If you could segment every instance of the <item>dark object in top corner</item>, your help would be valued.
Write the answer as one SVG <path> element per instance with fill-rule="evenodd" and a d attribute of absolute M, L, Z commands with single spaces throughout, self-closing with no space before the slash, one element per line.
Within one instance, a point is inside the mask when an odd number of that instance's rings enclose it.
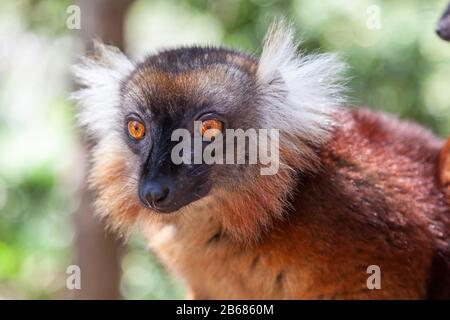
<path fill-rule="evenodd" d="M 439 21 L 436 27 L 436 32 L 442 40 L 450 41 L 450 4 L 449 2 L 445 11 Z"/>

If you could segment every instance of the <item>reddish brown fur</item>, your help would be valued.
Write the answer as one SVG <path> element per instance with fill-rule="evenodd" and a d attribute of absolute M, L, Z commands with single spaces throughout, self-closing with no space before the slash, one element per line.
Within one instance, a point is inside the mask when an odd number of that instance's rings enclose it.
<path fill-rule="evenodd" d="M 449 138 L 443 148 L 441 149 L 439 163 L 439 175 L 440 183 L 442 188 L 446 194 L 449 202 L 450 204 L 450 138 Z"/>
<path fill-rule="evenodd" d="M 230 193 L 216 189 L 211 196 L 191 204 L 179 214 L 159 216 L 137 207 L 136 190 L 130 185 L 124 196 L 126 168 L 125 159 L 118 154 L 112 154 L 107 145 L 99 147 L 97 154 L 110 153 L 110 157 L 104 157 L 95 166 L 92 178 L 99 192 L 99 207 L 110 213 L 115 226 L 121 227 L 130 225 L 139 218 L 139 223 L 149 240 L 150 246 L 169 270 L 186 281 L 193 298 L 262 298 L 309 299 L 402 298 L 410 299 L 450 297 L 450 248 L 450 209 L 438 184 L 438 154 L 443 142 L 419 126 L 362 109 L 340 111 L 336 118 L 341 125 L 334 130 L 327 144 L 318 152 L 321 162 L 321 170 L 293 176 L 289 168 L 281 169 L 281 176 L 266 176 L 256 181 L 251 181 Z M 369 265 L 380 265 L 382 275 L 381 290 L 369 290 L 366 285 L 367 275 L 366 270 Z M 290 200 L 291 208 L 282 204 L 275 195 L 286 188 L 294 194 Z M 257 242 L 240 242 L 242 234 L 253 236 L 256 229 L 259 237 Z M 289 150 L 281 150 L 287 160 Z"/>

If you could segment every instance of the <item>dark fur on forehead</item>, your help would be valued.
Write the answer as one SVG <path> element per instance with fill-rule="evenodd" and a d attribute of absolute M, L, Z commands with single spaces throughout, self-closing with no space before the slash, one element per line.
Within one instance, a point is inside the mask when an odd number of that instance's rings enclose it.
<path fill-rule="evenodd" d="M 237 116 L 245 110 L 248 115 L 256 93 L 256 78 L 257 60 L 241 52 L 220 48 L 191 47 L 163 51 L 159 53 L 148 57 L 136 66 L 135 70 L 131 74 L 123 83 L 121 89 L 124 105 L 130 105 L 144 112 L 149 112 L 156 116 L 162 114 L 175 118 L 182 114 L 194 114 L 199 111 L 210 111 Z"/>
<path fill-rule="evenodd" d="M 212 65 L 225 64 L 230 67 L 242 70 L 244 72 L 251 74 L 255 73 L 257 64 L 257 60 L 246 54 L 238 51 L 225 48 L 211 47 L 184 47 L 176 49 L 162 51 L 155 55 L 148 56 L 140 66 L 148 67 L 157 70 L 169 73 L 175 73 L 186 72 L 198 69 L 202 69 Z"/>

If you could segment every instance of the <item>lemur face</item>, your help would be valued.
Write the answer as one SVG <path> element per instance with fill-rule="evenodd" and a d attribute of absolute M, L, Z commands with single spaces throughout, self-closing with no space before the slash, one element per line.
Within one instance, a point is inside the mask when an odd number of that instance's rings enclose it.
<path fill-rule="evenodd" d="M 314 172 L 320 166 L 317 152 L 333 125 L 333 113 L 341 101 L 343 87 L 339 75 L 344 67 L 335 56 L 326 54 L 306 56 L 298 54 L 292 30 L 282 23 L 275 23 L 268 32 L 259 59 L 232 50 L 194 47 L 163 51 L 135 64 L 117 49 L 99 44 L 92 55 L 84 58 L 74 69 L 78 81 L 83 87 L 73 94 L 79 105 L 78 122 L 95 143 L 91 151 L 92 163 L 90 182 L 97 195 L 96 203 L 99 213 L 107 217 L 112 227 L 126 232 L 139 219 L 176 219 L 184 214 L 159 215 L 159 213 L 194 212 L 205 204 L 213 204 L 224 229 L 237 238 L 254 238 L 271 223 L 272 219 L 281 215 L 288 196 L 296 185 L 296 175 Z M 252 164 L 249 158 L 253 153 L 247 147 L 255 144 L 256 138 L 244 144 L 243 157 L 217 164 L 195 160 L 199 153 L 202 161 L 206 152 L 220 140 L 225 158 L 236 147 L 229 131 L 234 129 L 242 132 L 278 130 L 279 136 L 266 135 L 267 146 L 277 139 L 276 149 L 265 150 L 259 139 L 264 136 L 258 132 L 257 161 Z M 262 173 L 261 150 L 276 153 L 276 170 L 267 175 Z M 187 134 L 191 145 L 182 151 L 182 161 L 174 161 L 174 151 L 180 141 L 173 136 L 180 131 Z M 201 136 L 199 149 L 196 143 L 196 134 Z"/>
<path fill-rule="evenodd" d="M 225 165 L 206 164 L 203 160 L 195 161 L 196 156 L 202 156 L 204 148 L 213 143 L 215 139 L 207 139 L 206 134 L 221 134 L 226 143 L 226 129 L 239 129 L 258 128 L 260 124 L 256 102 L 255 61 L 245 55 L 224 49 L 196 48 L 185 48 L 167 51 L 149 57 L 139 64 L 122 85 L 118 128 L 121 132 L 122 143 L 134 154 L 133 174 L 138 180 L 138 195 L 142 205 L 161 213 L 168 213 L 176 211 L 208 194 L 213 185 L 226 184 L 226 179 L 233 170 L 245 170 Z M 187 161 L 180 163 L 174 163 L 172 151 L 180 141 L 174 141 L 172 133 L 183 128 L 190 136 Z M 195 137 L 200 138 L 201 148 L 196 147 Z"/>

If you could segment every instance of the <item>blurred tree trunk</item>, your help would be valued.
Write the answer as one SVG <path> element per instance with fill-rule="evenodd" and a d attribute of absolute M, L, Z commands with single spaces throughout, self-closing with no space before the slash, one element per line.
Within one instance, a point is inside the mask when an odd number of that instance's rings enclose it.
<path fill-rule="evenodd" d="M 80 174 L 84 175 L 84 182 L 80 193 L 81 201 L 80 206 L 75 216 L 76 239 L 75 244 L 75 263 L 81 268 L 81 290 L 74 290 L 74 299 L 117 299 L 121 297 L 119 289 L 121 273 L 120 268 L 121 244 L 113 235 L 106 231 L 103 223 L 94 216 L 92 204 L 93 200 L 93 193 L 86 188 L 86 177 L 89 165 L 87 156 L 90 143 L 85 137 L 81 137 L 81 155 L 83 166 Z M 93 39 L 98 39 L 124 50 L 124 24 L 127 10 L 133 0 L 79 0 L 78 4 L 81 9 L 81 29 L 78 33 L 85 50 L 91 49 Z"/>

